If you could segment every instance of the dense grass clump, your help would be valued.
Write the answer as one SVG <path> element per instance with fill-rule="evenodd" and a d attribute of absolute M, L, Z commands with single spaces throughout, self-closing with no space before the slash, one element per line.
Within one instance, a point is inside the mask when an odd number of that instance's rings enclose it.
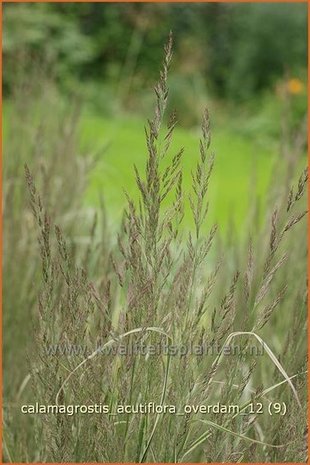
<path fill-rule="evenodd" d="M 171 154 L 171 143 L 177 119 L 175 114 L 165 117 L 168 98 L 168 73 L 172 55 L 172 36 L 166 45 L 160 78 L 155 88 L 155 110 L 145 129 L 147 156 L 144 173 L 134 168 L 140 201 L 135 203 L 127 194 L 127 206 L 117 239 L 109 237 L 104 216 L 100 211 L 92 222 L 69 204 L 81 201 L 88 165 L 79 171 L 80 158 L 74 153 L 74 125 L 58 137 L 53 155 L 39 173 L 40 159 L 30 155 L 26 160 L 25 172 L 31 207 L 26 204 L 24 188 L 15 181 L 21 179 L 20 166 L 18 173 L 5 174 L 6 189 L 14 189 L 20 205 L 13 217 L 12 196 L 5 196 L 5 312 L 8 328 L 15 328 L 10 312 L 16 306 L 20 324 L 33 317 L 26 336 L 23 331 L 22 352 L 28 343 L 28 368 L 22 377 L 17 374 L 12 395 L 6 389 L 4 447 L 5 461 L 76 462 L 268 462 L 306 461 L 306 265 L 305 194 L 307 171 L 303 171 L 296 183 L 296 171 L 283 160 L 277 166 L 263 225 L 255 222 L 255 207 L 246 242 L 232 238 L 229 244 L 216 235 L 220 224 L 206 228 L 210 182 L 216 158 L 211 150 L 210 116 L 207 110 L 203 113 L 200 143 L 190 192 L 184 192 L 182 180 L 183 149 Z M 20 405 L 36 402 L 45 405 L 105 405 L 114 413 L 119 405 L 137 406 L 152 403 L 160 407 L 175 406 L 181 415 L 150 410 L 115 414 L 51 414 L 24 415 L 20 411 Z M 122 354 L 120 350 L 134 345 L 197 348 L 208 345 L 214 349 L 207 354 L 166 351 Z M 218 413 L 214 410 L 184 412 L 184 406 L 212 406 L 218 403 L 226 407 L 238 405 L 241 410 Z M 192 214 L 193 228 L 189 232 L 181 228 L 187 201 Z M 29 314 L 22 310 L 6 274 L 21 282 L 18 294 Z M 6 376 L 9 380 L 11 359 L 7 356 Z M 8 235 L 13 222 L 15 235 Z M 269 405 L 274 405 L 273 416 L 268 411 Z M 20 352 L 17 358 L 22 365 L 23 356 Z M 75 347 L 75 353 L 62 349 Z M 119 349 L 112 355 L 106 350 Z M 40 129 L 38 137 L 46 134 Z"/>

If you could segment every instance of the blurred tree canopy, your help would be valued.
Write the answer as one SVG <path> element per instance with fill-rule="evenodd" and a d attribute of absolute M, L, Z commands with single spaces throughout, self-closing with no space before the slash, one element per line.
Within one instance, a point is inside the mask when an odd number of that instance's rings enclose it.
<path fill-rule="evenodd" d="M 171 28 L 175 38 L 175 59 L 174 66 L 189 75 L 199 72 L 212 92 L 219 97 L 245 100 L 253 94 L 265 89 L 285 73 L 296 75 L 305 69 L 307 61 L 307 4 L 290 3 L 276 4 L 264 3 L 228 4 L 216 3 L 174 4 L 135 3 L 123 4 L 93 3 L 23 3 L 19 4 L 4 4 L 3 37 L 3 49 L 4 65 L 3 76 L 4 92 L 9 94 L 20 69 L 24 74 L 35 63 L 48 68 L 60 85 L 70 86 L 78 81 L 96 81 L 109 80 L 115 83 L 122 75 L 129 78 L 134 74 L 140 77 L 139 83 L 142 87 L 154 81 L 162 55 L 162 46 Z"/>

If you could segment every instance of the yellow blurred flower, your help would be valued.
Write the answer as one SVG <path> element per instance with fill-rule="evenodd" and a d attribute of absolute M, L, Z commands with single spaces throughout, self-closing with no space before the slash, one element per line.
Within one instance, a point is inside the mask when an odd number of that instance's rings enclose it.
<path fill-rule="evenodd" d="M 296 78 L 293 78 L 287 81 L 287 89 L 290 94 L 292 94 L 296 95 L 301 93 L 304 89 L 304 85 L 302 81 L 300 79 Z"/>

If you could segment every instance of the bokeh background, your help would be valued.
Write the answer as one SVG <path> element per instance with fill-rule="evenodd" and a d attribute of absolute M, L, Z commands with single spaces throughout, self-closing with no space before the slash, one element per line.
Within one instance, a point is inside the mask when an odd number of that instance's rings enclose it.
<path fill-rule="evenodd" d="M 175 137 L 175 147 L 184 146 L 185 183 L 189 182 L 193 159 L 198 149 L 197 137 L 202 110 L 207 105 L 211 113 L 214 151 L 217 155 L 210 206 L 215 220 L 221 222 L 223 231 L 233 223 L 241 231 L 247 214 L 249 193 L 254 192 L 263 197 L 271 178 L 273 162 L 278 155 L 285 157 L 290 150 L 288 136 L 298 132 L 304 123 L 306 108 L 306 52 L 307 5 L 290 3 L 276 4 L 231 4 L 227 3 L 165 4 L 38 4 L 4 5 L 4 38 L 3 43 L 4 65 L 4 129 L 6 133 L 14 92 L 28 93 L 31 106 L 24 110 L 31 114 L 29 125 L 36 118 L 47 121 L 54 115 L 74 105 L 79 108 L 78 149 L 81 153 L 91 153 L 97 157 L 96 168 L 91 172 L 84 200 L 87 206 L 98 205 L 100 196 L 104 195 L 111 222 L 118 222 L 125 202 L 123 188 L 135 196 L 133 165 L 142 166 L 145 155 L 143 129 L 146 119 L 151 115 L 153 103 L 152 87 L 156 81 L 165 41 L 171 28 L 174 35 L 174 59 L 170 77 L 170 110 L 176 110 L 179 124 Z"/>

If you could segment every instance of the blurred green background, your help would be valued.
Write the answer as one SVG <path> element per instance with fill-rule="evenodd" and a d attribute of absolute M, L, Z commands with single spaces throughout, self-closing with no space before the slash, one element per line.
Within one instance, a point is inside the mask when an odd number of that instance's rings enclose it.
<path fill-rule="evenodd" d="M 174 59 L 170 77 L 170 110 L 176 109 L 179 122 L 175 135 L 175 147 L 184 146 L 185 187 L 190 179 L 190 172 L 197 154 L 201 111 L 208 105 L 212 119 L 213 147 L 217 157 L 210 195 L 212 220 L 219 221 L 224 232 L 233 222 L 240 231 L 246 219 L 250 199 L 257 193 L 262 203 L 271 179 L 275 160 L 290 151 L 288 132 L 293 136 L 299 132 L 306 115 L 307 5 L 290 3 L 276 4 L 235 4 L 223 3 L 170 4 L 134 3 L 130 4 L 88 3 L 40 4 L 4 4 L 4 30 L 3 45 L 4 67 L 3 83 L 4 95 L 4 137 L 10 137 L 9 120 L 17 116 L 13 104 L 15 92 L 30 93 L 32 103 L 24 110 L 33 114 L 33 119 L 41 120 L 48 111 L 56 115 L 76 101 L 79 108 L 79 152 L 93 155 L 98 162 L 90 175 L 85 197 L 85 205 L 96 206 L 103 194 L 111 223 L 118 223 L 125 203 L 124 188 L 135 197 L 133 164 L 142 167 L 146 152 L 143 127 L 147 118 L 151 116 L 153 101 L 152 87 L 156 81 L 166 38 L 171 28 L 174 35 Z"/>

